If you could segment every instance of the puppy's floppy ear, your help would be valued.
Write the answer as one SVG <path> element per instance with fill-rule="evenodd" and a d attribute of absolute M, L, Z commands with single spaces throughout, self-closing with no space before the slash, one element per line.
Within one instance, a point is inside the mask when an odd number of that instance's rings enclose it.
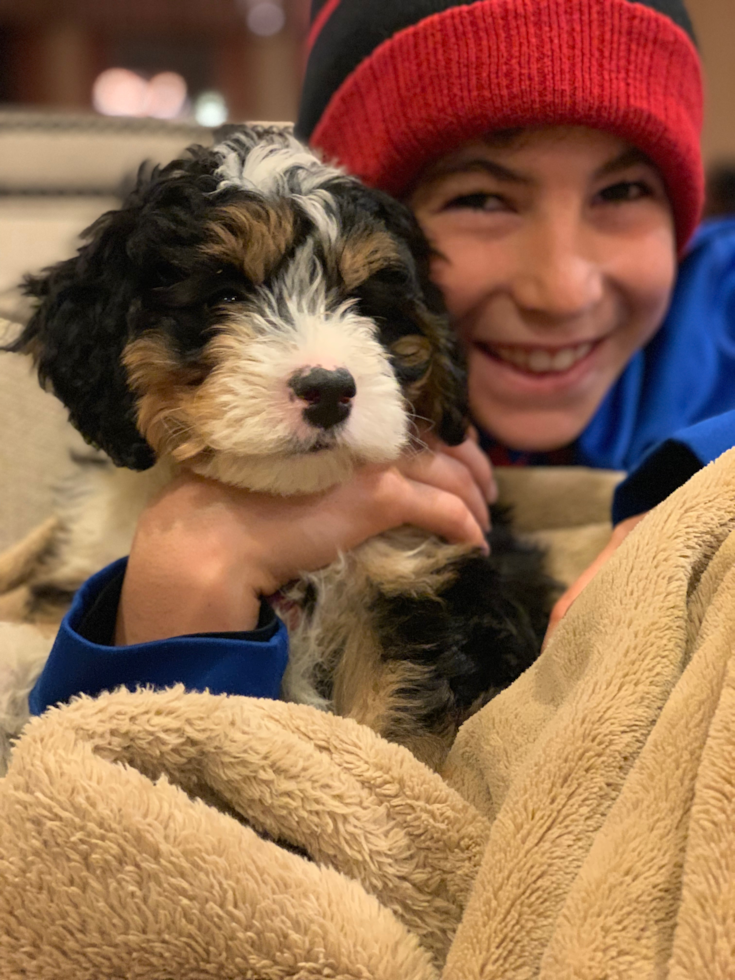
<path fill-rule="evenodd" d="M 440 337 L 432 359 L 430 373 L 416 407 L 418 413 L 435 421 L 437 435 L 448 445 L 458 445 L 466 439 L 469 422 L 469 409 L 467 391 L 467 375 L 460 346 L 449 325 L 447 317 L 444 313 L 436 326 Z"/>
<path fill-rule="evenodd" d="M 424 307 L 420 314 L 424 333 L 431 342 L 432 354 L 428 375 L 414 403 L 416 414 L 434 423 L 436 433 L 447 445 L 457 445 L 465 439 L 469 422 L 469 413 L 465 359 L 457 337 L 451 326 L 440 290 L 430 279 L 430 246 L 414 215 L 407 207 L 381 192 L 374 192 L 381 219 L 393 235 L 406 244 L 413 258 Z"/>
<path fill-rule="evenodd" d="M 106 451 L 116 464 L 138 470 L 150 467 L 156 461 L 153 452 L 136 428 L 134 398 L 128 387 L 121 358 L 123 348 L 128 338 L 127 321 L 135 302 L 136 277 L 127 254 L 128 239 L 137 218 L 131 208 L 104 214 L 84 233 L 91 240 L 72 258 L 47 269 L 41 275 L 25 277 L 25 293 L 38 301 L 35 311 L 19 337 L 5 349 L 32 355 L 41 384 L 55 393 L 68 409 L 70 420 L 88 442 Z"/>
<path fill-rule="evenodd" d="M 163 168 L 141 165 L 135 186 L 120 209 L 103 214 L 83 235 L 88 241 L 75 256 L 25 280 L 25 292 L 37 301 L 35 312 L 17 339 L 4 349 L 32 355 L 43 387 L 52 389 L 69 411 L 70 420 L 88 442 L 105 450 L 117 465 L 142 470 L 154 464 L 156 455 L 136 427 L 135 397 L 129 388 L 121 356 L 127 343 L 146 328 L 147 321 L 141 298 L 163 268 L 175 265 L 177 248 L 198 242 L 202 234 L 201 214 L 209 207 L 208 193 L 215 188 L 213 153 L 205 147 L 189 147 L 187 158 L 177 159 Z"/>

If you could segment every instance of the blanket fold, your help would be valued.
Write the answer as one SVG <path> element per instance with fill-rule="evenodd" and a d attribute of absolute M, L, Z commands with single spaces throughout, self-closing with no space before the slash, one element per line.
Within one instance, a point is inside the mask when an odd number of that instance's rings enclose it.
<path fill-rule="evenodd" d="M 484 813 L 495 816 L 484 861 L 444 971 L 446 980 L 482 978 L 638 978 L 667 976 L 674 932 L 706 926 L 692 902 L 686 907 L 698 925 L 682 922 L 682 877 L 704 747 L 725 763 L 708 739 L 731 666 L 735 621 L 735 455 L 729 452 L 645 520 L 576 602 L 539 661 L 511 688 L 463 726 L 448 761 L 446 777 Z M 720 820 L 731 827 L 735 813 L 723 793 L 718 809 Z M 721 943 L 727 935 L 723 918 L 706 925 Z M 732 938 L 726 958 L 730 976 L 735 975 Z M 694 878 L 703 887 L 702 865 Z"/>
<path fill-rule="evenodd" d="M 642 522 L 574 604 L 536 664 L 463 726 L 441 777 L 356 723 L 290 704 L 169 691 L 118 692 L 51 711 L 25 728 L 0 787 L 0 974 L 4 980 L 134 978 L 406 978 L 420 980 L 646 980 L 733 980 L 735 964 L 735 449 L 704 470 Z"/>
<path fill-rule="evenodd" d="M 39 949 L 39 966 L 54 978 L 116 975 L 150 977 L 309 976 L 429 978 L 444 959 L 484 850 L 490 824 L 405 749 L 385 742 L 363 726 L 300 706 L 243 698 L 184 693 L 181 687 L 164 692 L 122 692 L 78 701 L 29 724 L 0 792 L 0 825 L 3 829 L 0 960 L 22 977 L 29 949 Z M 17 873 L 20 867 L 38 869 L 31 881 Z M 140 951 L 147 944 L 158 951 L 150 956 Z"/>

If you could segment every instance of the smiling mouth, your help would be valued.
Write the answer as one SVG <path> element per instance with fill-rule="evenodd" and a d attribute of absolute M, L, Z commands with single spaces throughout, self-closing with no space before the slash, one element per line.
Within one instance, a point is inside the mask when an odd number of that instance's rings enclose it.
<path fill-rule="evenodd" d="M 476 346 L 484 353 L 495 360 L 503 362 L 524 373 L 536 375 L 562 374 L 569 370 L 586 357 L 600 341 L 590 341 L 563 348 L 522 347 L 503 345 L 492 345 L 482 342 L 476 342 Z"/>

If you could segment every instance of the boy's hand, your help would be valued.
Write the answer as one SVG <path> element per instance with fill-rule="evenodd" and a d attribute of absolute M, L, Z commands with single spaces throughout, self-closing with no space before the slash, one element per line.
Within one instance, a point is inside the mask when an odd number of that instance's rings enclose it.
<path fill-rule="evenodd" d="M 364 467 L 346 483 L 319 494 L 284 497 L 253 493 L 185 473 L 168 485 L 140 516 L 121 595 L 115 641 L 119 646 L 197 632 L 226 632 L 252 629 L 257 623 L 261 595 L 270 595 L 302 572 L 323 567 L 369 538 L 402 524 L 413 524 L 453 542 L 465 542 L 485 548 L 484 532 L 490 527 L 486 501 L 495 494 L 489 462 L 469 439 L 463 446 L 413 454 L 392 467 Z"/>
<path fill-rule="evenodd" d="M 580 576 L 561 596 L 553 607 L 543 645 L 546 646 L 552 634 L 565 614 L 579 595 L 625 539 L 630 532 L 648 514 L 646 512 L 627 519 L 621 522 L 614 528 L 609 542 L 587 569 Z"/>

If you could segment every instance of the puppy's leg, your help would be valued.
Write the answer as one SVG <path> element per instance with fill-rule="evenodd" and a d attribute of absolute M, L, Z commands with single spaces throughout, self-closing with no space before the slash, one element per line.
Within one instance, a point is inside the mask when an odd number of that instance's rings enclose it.
<path fill-rule="evenodd" d="M 36 527 L 20 541 L 0 554 L 0 595 L 7 593 L 33 578 L 35 572 L 48 555 L 53 546 L 59 527 L 59 517 L 52 516 Z"/>

